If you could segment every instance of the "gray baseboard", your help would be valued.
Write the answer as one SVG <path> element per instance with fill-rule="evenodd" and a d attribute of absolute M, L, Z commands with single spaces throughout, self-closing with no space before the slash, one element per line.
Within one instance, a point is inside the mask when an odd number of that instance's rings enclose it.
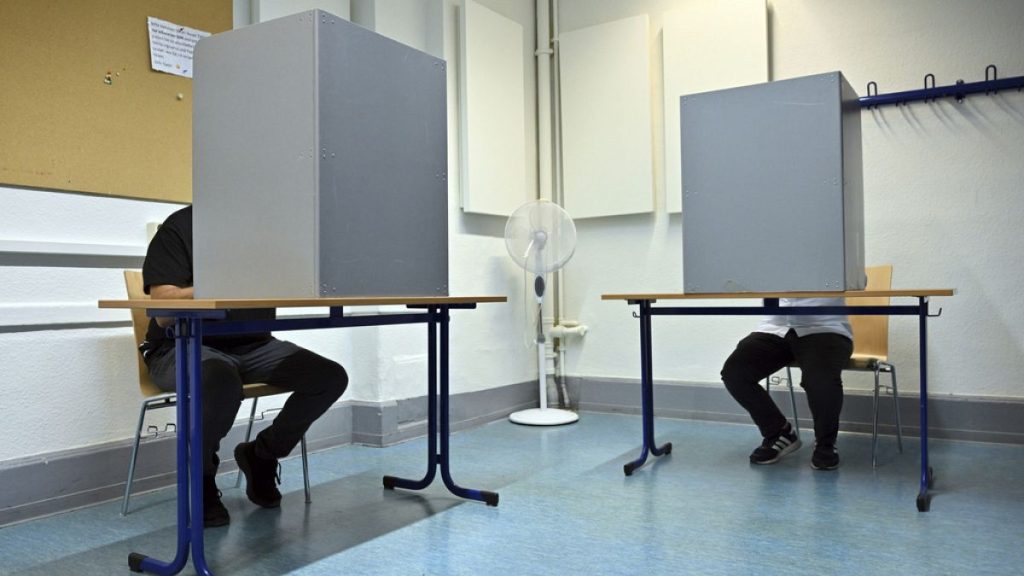
<path fill-rule="evenodd" d="M 123 440 L 92 446 L 0 462 L 0 526 L 66 511 L 123 497 L 133 440 Z M 427 397 L 421 397 L 381 403 L 343 402 L 336 405 L 314 423 L 306 435 L 308 450 L 313 451 L 354 443 L 382 447 L 426 435 Z M 536 381 L 515 384 L 482 391 L 460 394 L 450 397 L 450 431 L 459 431 L 504 418 L 511 412 L 536 405 Z M 173 485 L 175 479 L 175 434 L 165 433 L 143 441 L 140 447 L 133 487 L 133 495 Z M 239 423 L 221 443 L 221 472 L 237 469 L 230 458 L 231 448 L 244 439 L 245 426 Z M 255 422 L 253 435 L 269 424 L 269 418 Z M 167 409 L 167 419 L 174 419 L 173 411 Z M 298 448 L 291 457 L 298 457 Z"/>
<path fill-rule="evenodd" d="M 929 438 L 937 438 L 1017 444 L 1024 444 L 1024 400 L 1015 399 L 942 395 L 928 397 Z M 722 385 L 702 383 L 668 382 L 655 381 L 655 416 L 729 422 L 750 423 L 749 416 L 729 395 Z M 577 399 L 580 411 L 640 414 L 640 387 L 639 380 L 569 377 L 567 383 Z M 840 427 L 842 431 L 871 433 L 873 418 L 873 397 L 868 391 L 850 391 L 845 395 Z M 899 412 L 903 433 L 908 436 L 920 436 L 920 395 L 900 392 Z M 895 435 L 896 429 L 892 396 L 882 395 L 879 404 L 879 434 Z M 795 392 L 801 428 L 812 429 L 813 423 L 803 391 L 797 386 Z M 788 388 L 781 386 L 772 386 L 772 396 L 785 414 L 792 414 Z"/>
<path fill-rule="evenodd" d="M 125 488 L 131 441 L 125 440 L 0 463 L 0 526 L 120 498 Z M 427 398 L 420 397 L 380 403 L 344 402 L 333 407 L 311 427 L 306 437 L 309 450 L 315 451 L 352 443 L 382 447 L 426 435 Z M 1019 444 L 1024 444 L 1024 401 L 1017 399 L 942 396 L 929 398 L 929 429 L 930 437 Z M 749 418 L 720 385 L 656 381 L 655 388 L 655 416 L 727 422 L 750 423 Z M 454 432 L 502 419 L 512 412 L 536 405 L 536 382 L 525 382 L 492 389 L 456 395 L 450 400 L 450 429 Z M 582 411 L 639 414 L 641 409 L 638 380 L 570 377 L 564 379 L 575 407 Z M 167 434 L 142 442 L 132 493 L 141 493 L 174 484 L 175 456 L 174 434 Z M 844 431 L 871 432 L 872 396 L 863 392 L 851 392 L 846 395 L 841 426 Z M 919 396 L 903 393 L 899 402 L 904 435 L 919 435 Z M 880 406 L 880 433 L 896 434 L 891 399 Z M 796 389 L 801 426 L 812 427 L 803 391 Z M 222 443 L 222 447 L 232 447 L 244 438 L 244 426 L 238 425 Z M 771 392 L 785 413 L 789 413 L 788 391 L 778 387 Z M 232 460 L 223 461 L 221 471 L 236 469 Z M 267 425 L 269 421 L 256 421 L 255 431 Z M 230 455 L 230 448 L 221 452 Z"/>

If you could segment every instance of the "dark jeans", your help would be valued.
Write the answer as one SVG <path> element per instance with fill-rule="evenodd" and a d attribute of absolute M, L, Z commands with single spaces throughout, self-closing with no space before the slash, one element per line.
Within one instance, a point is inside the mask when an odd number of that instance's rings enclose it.
<path fill-rule="evenodd" d="M 804 388 L 813 419 L 816 442 L 822 445 L 834 445 L 839 429 L 839 419 L 843 401 L 841 373 L 852 355 L 853 342 L 840 334 L 828 333 L 810 334 L 799 338 L 794 330 L 790 330 L 784 338 L 770 334 L 754 332 L 739 342 L 735 350 L 726 361 L 721 373 L 724 384 L 735 400 L 748 411 L 764 438 L 776 435 L 784 428 L 787 420 L 760 382 L 794 360 L 803 373 L 800 385 Z"/>
<path fill-rule="evenodd" d="M 225 351 L 202 346 L 202 399 L 204 476 L 216 474 L 220 440 L 230 431 L 242 401 L 242 384 L 261 382 L 293 391 L 271 425 L 258 434 L 255 443 L 257 457 L 280 458 L 288 455 L 315 420 L 325 412 L 345 391 L 348 381 L 347 373 L 341 365 L 289 342 L 273 339 L 253 349 L 248 347 Z M 161 354 L 151 355 L 146 361 L 154 384 L 167 391 L 175 391 L 175 354 L 173 348 Z"/>

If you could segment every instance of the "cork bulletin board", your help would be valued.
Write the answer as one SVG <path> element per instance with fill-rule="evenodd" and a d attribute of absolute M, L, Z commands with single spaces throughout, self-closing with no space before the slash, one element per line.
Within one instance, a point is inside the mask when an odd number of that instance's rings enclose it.
<path fill-rule="evenodd" d="M 150 64 L 147 16 L 216 34 L 232 27 L 232 0 L 0 0 L 0 118 L 0 184 L 185 203 L 191 201 L 192 167 L 192 79 L 151 70 Z"/>

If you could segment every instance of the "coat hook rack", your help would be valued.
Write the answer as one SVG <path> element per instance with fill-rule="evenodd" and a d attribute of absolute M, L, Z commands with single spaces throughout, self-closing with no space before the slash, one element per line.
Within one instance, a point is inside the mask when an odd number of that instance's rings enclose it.
<path fill-rule="evenodd" d="M 990 95 L 997 94 L 999 90 L 1016 89 L 1020 92 L 1024 87 L 1024 76 L 998 79 L 996 65 L 988 65 L 985 70 L 985 81 L 965 83 L 961 78 L 952 85 L 935 87 L 935 74 L 926 74 L 924 78 L 924 88 L 920 89 L 886 94 L 878 94 L 878 84 L 873 81 L 867 83 L 867 95 L 858 99 L 861 107 L 868 108 L 891 104 L 904 104 L 915 101 L 935 101 L 941 98 L 954 97 L 958 103 L 963 101 L 968 94 L 983 93 Z"/>

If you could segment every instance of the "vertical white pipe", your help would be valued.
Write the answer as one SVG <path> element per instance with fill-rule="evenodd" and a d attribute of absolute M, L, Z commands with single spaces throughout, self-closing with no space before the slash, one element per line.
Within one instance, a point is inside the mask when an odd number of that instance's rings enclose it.
<path fill-rule="evenodd" d="M 553 70 L 551 88 L 551 98 L 553 113 L 553 119 L 552 123 L 553 133 L 552 143 L 553 147 L 552 157 L 554 177 L 554 200 L 560 205 L 564 207 L 564 199 L 562 187 L 561 142 L 560 97 L 559 32 L 559 24 L 558 17 L 559 5 L 558 0 L 552 0 L 551 9 L 551 32 L 550 43 L 552 50 L 552 56 Z"/>
<path fill-rule="evenodd" d="M 554 196 L 555 202 L 564 207 L 564 196 L 562 184 L 562 171 L 561 158 L 562 154 L 560 110 L 560 102 L 559 29 L 559 5 L 558 0 L 552 0 L 551 9 L 551 44 L 553 51 L 553 79 L 551 88 L 552 94 L 551 100 L 553 105 L 553 139 L 553 152 L 552 156 L 554 179 Z M 559 325 L 565 315 L 564 296 L 564 272 L 560 269 L 555 274 L 553 285 L 555 308 L 554 323 Z M 563 339 L 558 339 L 558 345 L 556 371 L 556 379 L 564 375 L 565 367 L 565 345 Z"/>
<path fill-rule="evenodd" d="M 536 0 L 536 49 L 535 53 L 537 68 L 537 142 L 539 198 L 552 200 L 552 136 L 551 107 L 551 61 L 549 0 Z"/>
<path fill-rule="evenodd" d="M 550 9 L 549 0 L 536 0 L 535 10 L 536 30 L 536 48 L 535 52 L 537 76 L 537 151 L 538 177 L 538 198 L 552 200 L 553 181 L 552 176 L 553 159 L 552 154 L 551 89 L 551 82 Z M 538 373 L 540 380 L 541 400 L 541 408 L 545 410 L 547 393 L 546 376 L 548 371 L 544 344 L 538 344 Z M 557 299 L 559 291 L 551 290 L 552 295 Z M 543 313 L 537 321 L 543 322 Z M 546 339 L 553 343 L 554 339 Z"/>

